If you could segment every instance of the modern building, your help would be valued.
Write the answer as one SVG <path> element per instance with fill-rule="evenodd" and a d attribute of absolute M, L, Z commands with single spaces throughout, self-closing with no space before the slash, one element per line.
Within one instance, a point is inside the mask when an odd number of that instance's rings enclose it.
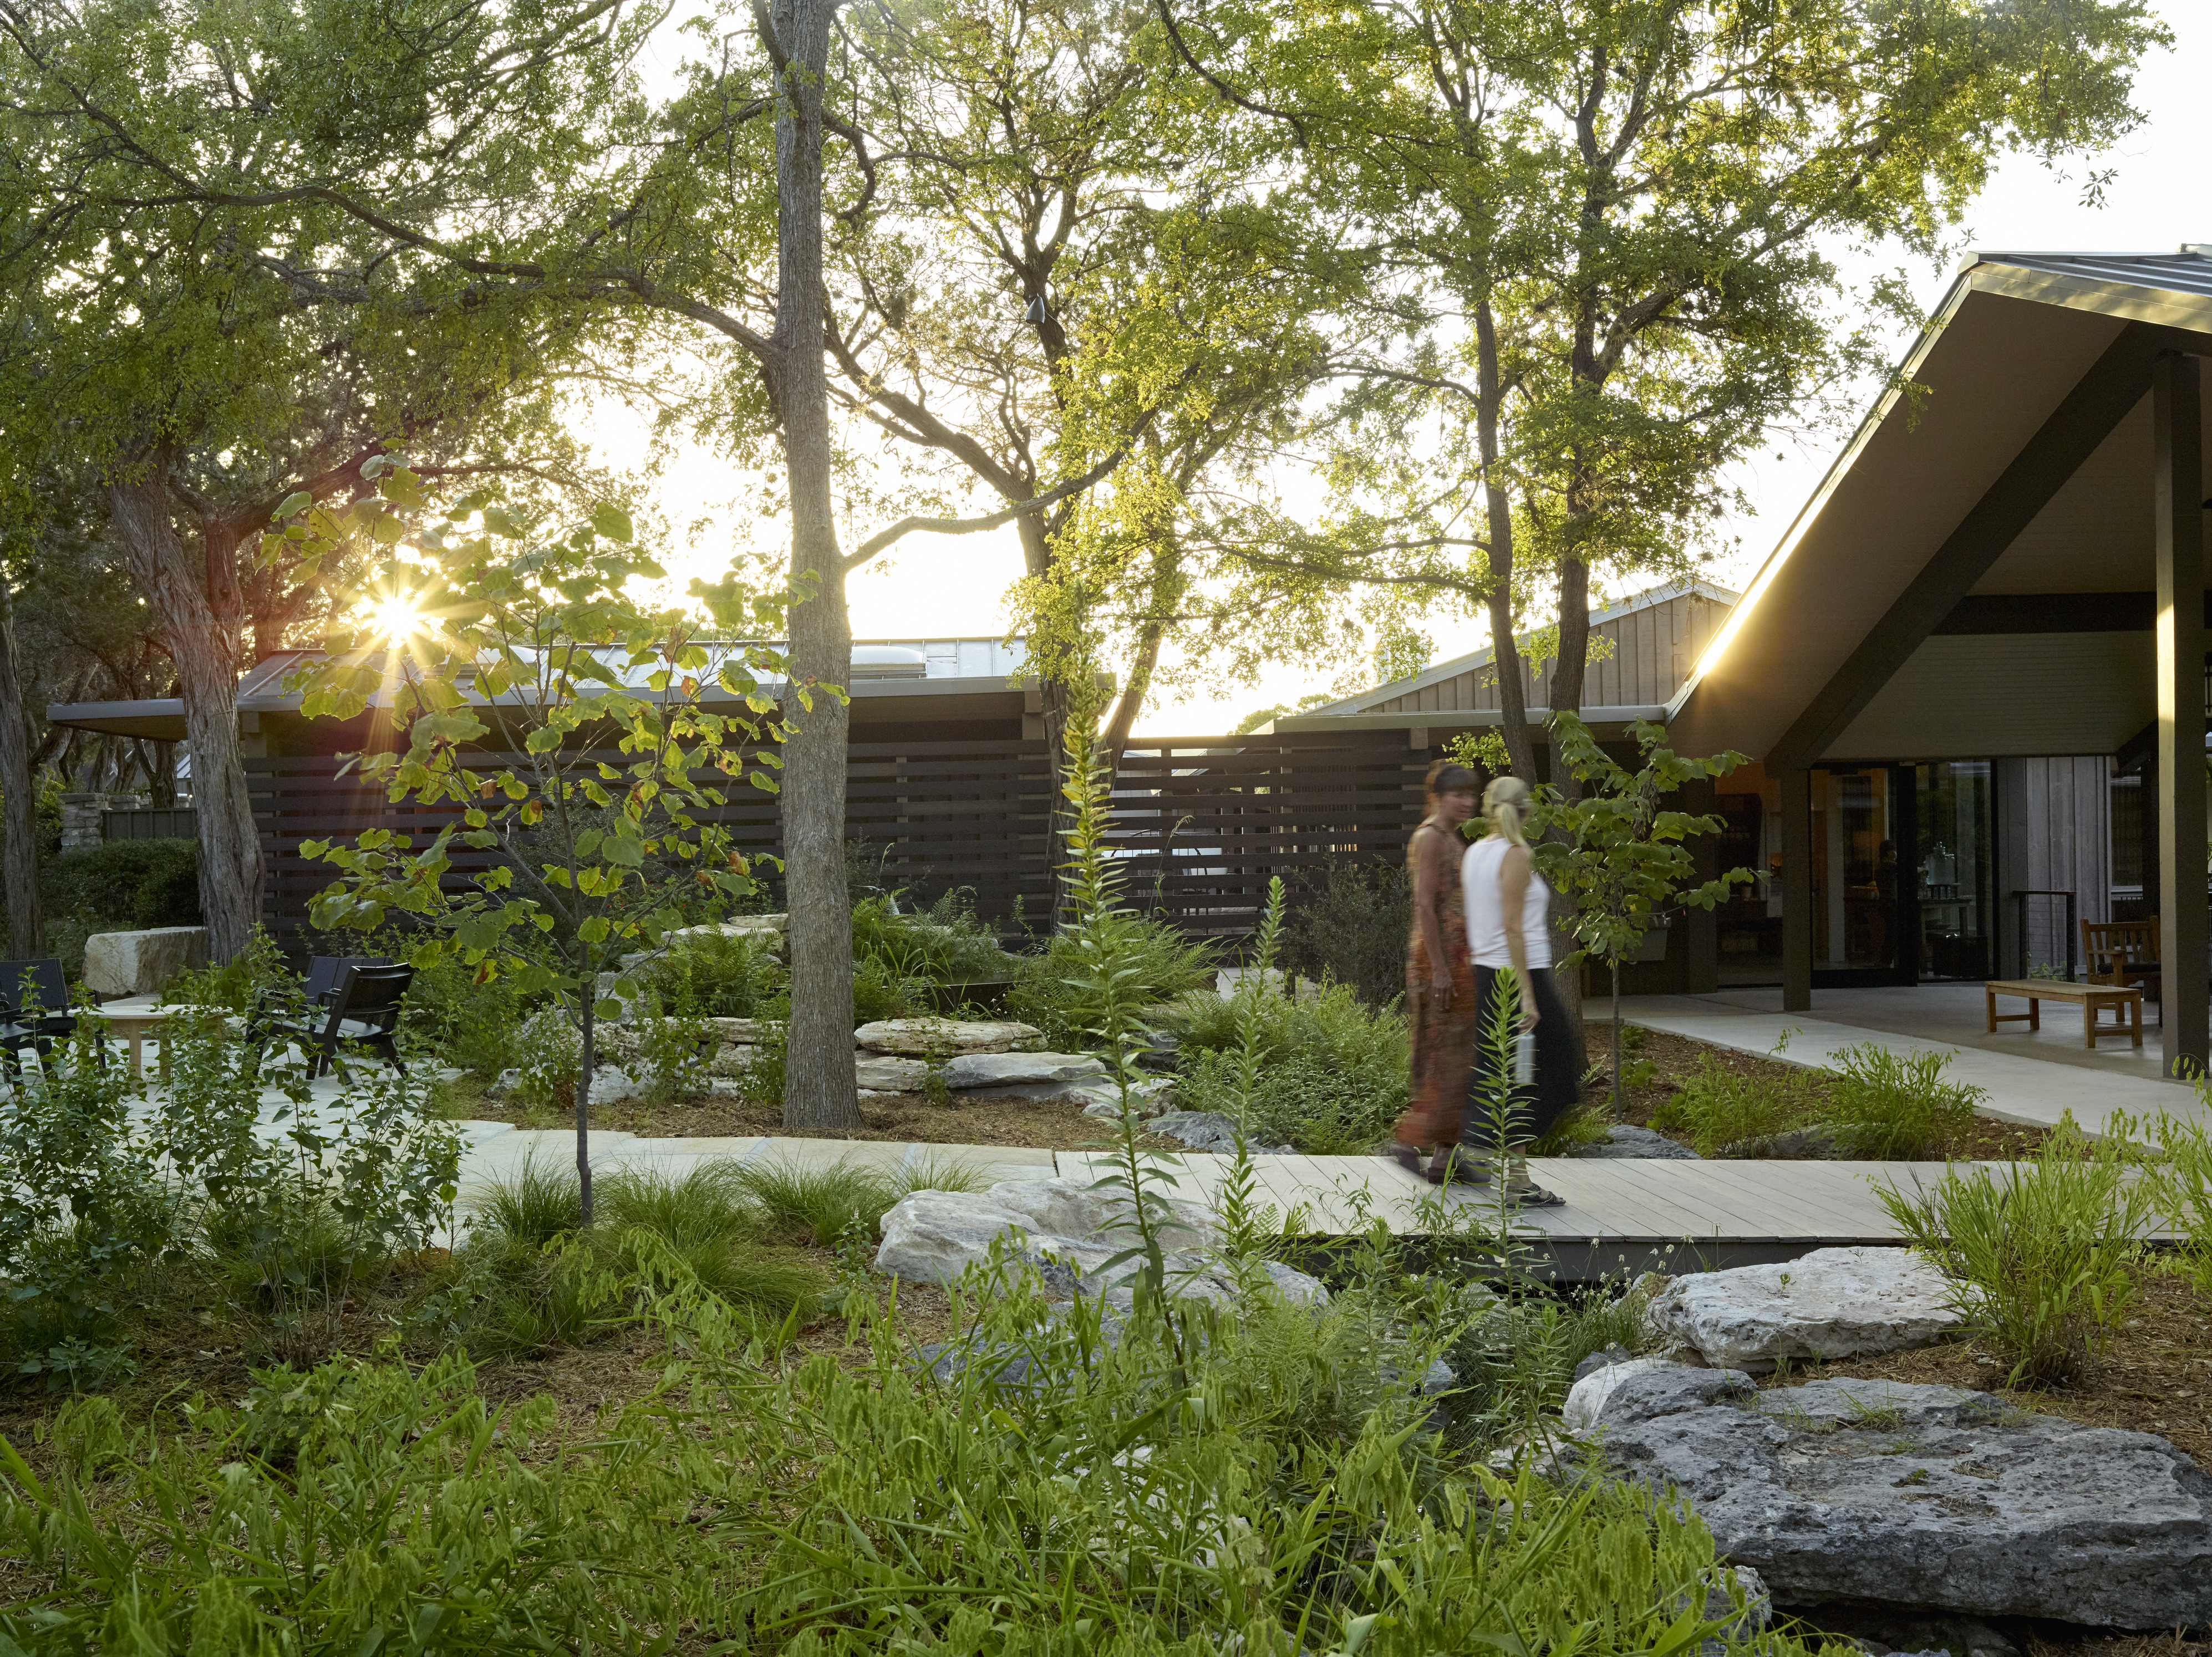
<path fill-rule="evenodd" d="M 1680 752 L 1741 751 L 1750 762 L 1714 786 L 1710 804 L 1729 823 L 1712 866 L 1752 868 L 1760 878 L 1714 919 L 1692 914 L 1632 988 L 1650 991 L 1780 982 L 1788 1010 L 1808 1010 L 1819 987 L 2008 975 L 2069 960 L 2072 921 L 2156 916 L 2167 971 L 2163 1036 L 2169 1058 L 2204 1062 L 2207 1044 L 2206 638 L 2204 357 L 2212 354 L 2212 246 L 2165 254 L 1977 253 L 1967 259 L 1905 361 L 1740 598 L 1697 584 L 1642 594 L 1592 618 L 1614 656 L 1591 661 L 1585 713 L 1604 735 L 1635 716 L 1663 719 Z M 1498 720 L 1494 671 L 1485 652 L 1290 720 L 1281 729 L 1336 719 L 1402 725 L 1421 745 Z M 1542 717 L 1542 678 L 1530 677 L 1532 718 Z"/>

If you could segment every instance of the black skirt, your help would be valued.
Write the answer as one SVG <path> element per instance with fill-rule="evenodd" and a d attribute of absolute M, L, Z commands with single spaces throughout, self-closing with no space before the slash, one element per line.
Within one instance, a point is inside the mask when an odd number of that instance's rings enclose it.
<path fill-rule="evenodd" d="M 1500 1088 L 1500 1059 L 1492 1035 L 1501 980 L 1510 969 L 1476 966 L 1474 971 L 1480 1029 L 1462 1137 L 1463 1144 L 1483 1150 L 1522 1146 L 1544 1137 L 1579 1101 L 1579 1053 L 1550 968 L 1531 968 L 1528 989 L 1540 1017 L 1534 1033 L 1534 1082 Z M 1509 1057 L 1504 1080 L 1511 1074 Z"/>

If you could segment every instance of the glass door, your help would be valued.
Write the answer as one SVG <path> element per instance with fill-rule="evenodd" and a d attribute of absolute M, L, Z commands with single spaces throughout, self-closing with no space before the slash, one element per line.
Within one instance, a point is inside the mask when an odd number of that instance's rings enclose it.
<path fill-rule="evenodd" d="M 1993 975 L 1995 876 L 1991 762 L 1982 760 L 1938 762 L 1918 766 L 1916 779 L 1917 810 L 1917 918 L 1923 980 L 1984 980 Z"/>
<path fill-rule="evenodd" d="M 1876 767 L 1814 768 L 1811 780 L 1814 984 L 1833 986 L 1915 983 L 1919 971 L 1919 940 L 1914 923 L 1919 865 L 1913 767 Z"/>

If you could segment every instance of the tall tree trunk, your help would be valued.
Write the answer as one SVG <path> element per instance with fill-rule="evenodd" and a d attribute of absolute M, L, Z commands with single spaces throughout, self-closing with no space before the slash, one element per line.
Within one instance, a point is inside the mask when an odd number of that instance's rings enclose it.
<path fill-rule="evenodd" d="M 1039 696 L 1048 762 L 1053 781 L 1050 794 L 1053 808 L 1047 819 L 1044 853 L 1047 883 L 1047 913 L 1054 931 L 1064 922 L 1066 819 L 1062 803 L 1070 725 L 1086 721 L 1091 686 L 1075 683 L 1062 671 L 1045 671 L 1042 664 L 1032 664 L 1038 676 Z M 1015 520 L 1024 553 L 1026 573 L 1034 580 L 1045 580 L 1052 574 L 1049 532 L 1042 514 L 1031 513 Z"/>
<path fill-rule="evenodd" d="M 135 580 L 161 620 L 163 638 L 176 667 L 191 753 L 194 798 L 198 828 L 200 898 L 214 959 L 226 963 L 244 950 L 260 916 L 264 867 L 242 761 L 236 711 L 237 671 L 234 645 L 204 592 L 201 575 L 174 528 L 164 476 L 158 459 L 143 479 L 109 484 L 111 514 Z"/>
<path fill-rule="evenodd" d="M 1515 539 L 1510 501 L 1499 470 L 1499 422 L 1504 395 L 1499 367 L 1494 312 L 1486 300 L 1475 307 L 1478 350 L 1477 430 L 1486 499 L 1489 587 L 1486 598 L 1498 684 L 1503 735 L 1513 774 L 1534 787 L 1537 779 L 1521 659 L 1513 633 L 1511 582 Z"/>
<path fill-rule="evenodd" d="M 787 65 L 782 74 L 775 130 L 779 193 L 779 285 L 771 370 L 781 408 L 793 523 L 791 574 L 816 580 L 815 594 L 792 610 L 788 661 L 794 684 L 811 691 L 811 708 L 788 706 L 793 729 L 784 750 L 781 787 L 791 964 L 784 1122 L 787 1131 L 860 1127 L 853 1041 L 851 924 L 843 853 L 848 708 L 828 687 L 843 688 L 850 679 L 851 638 L 834 516 L 831 441 L 823 340 L 826 313 L 822 219 L 822 100 L 830 33 L 837 0 L 775 0 L 772 21 Z"/>
<path fill-rule="evenodd" d="M 42 907 L 39 883 L 35 780 L 30 758 L 30 727 L 22 706 L 20 665 L 5 590 L 0 588 L 0 793 L 4 793 L 5 833 L 4 875 L 9 953 L 13 959 L 41 956 L 45 948 Z"/>

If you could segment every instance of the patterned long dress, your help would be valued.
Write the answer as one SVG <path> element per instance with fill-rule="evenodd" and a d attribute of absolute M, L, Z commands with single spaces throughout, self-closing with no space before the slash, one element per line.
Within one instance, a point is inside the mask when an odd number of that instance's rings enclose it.
<path fill-rule="evenodd" d="M 1397 1142 L 1416 1147 L 1449 1145 L 1459 1140 L 1468 1082 L 1478 1044 L 1479 1020 L 1473 967 L 1468 944 L 1457 846 L 1448 846 L 1434 898 L 1437 931 L 1451 964 L 1453 992 L 1449 1006 L 1439 1010 L 1431 994 L 1431 968 L 1419 914 L 1415 915 L 1407 956 L 1407 1002 L 1413 1029 L 1409 1108 L 1394 1130 Z M 1424 835 L 1442 835 L 1446 832 L 1425 821 L 1416 830 L 1408 851 L 1409 865 L 1415 865 Z"/>

